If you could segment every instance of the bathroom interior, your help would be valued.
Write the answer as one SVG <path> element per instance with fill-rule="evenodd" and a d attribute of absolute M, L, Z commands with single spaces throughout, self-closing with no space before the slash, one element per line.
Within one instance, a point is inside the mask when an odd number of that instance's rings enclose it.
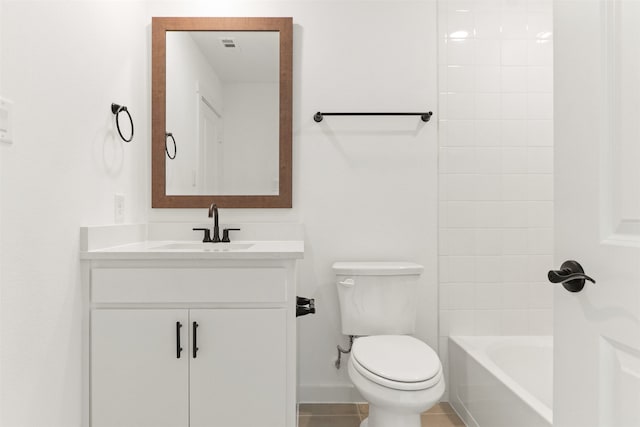
<path fill-rule="evenodd" d="M 0 0 L 0 427 L 147 426 L 300 427 L 541 426 L 640 426 L 640 184 L 637 113 L 640 29 L 640 4 L 630 0 L 153 0 Z M 172 185 L 178 178 L 171 156 L 188 156 L 183 131 L 175 130 L 167 150 L 169 126 L 179 129 L 189 117 L 169 123 L 170 103 L 159 127 L 153 19 L 162 17 L 291 18 L 287 128 L 280 110 L 280 175 L 265 180 L 263 194 L 276 194 L 274 205 L 261 196 L 247 204 L 216 187 L 200 197 Z M 119 404 L 146 400 L 117 387 L 122 375 L 109 364 L 120 357 L 110 340 L 126 334 L 133 348 L 153 332 L 132 327 L 139 318 L 118 316 L 120 329 L 100 337 L 96 330 L 112 318 L 102 315 L 135 311 L 182 311 L 188 320 L 171 323 L 171 363 L 178 359 L 186 373 L 206 358 L 207 321 L 193 319 L 205 311 L 226 311 L 228 328 L 248 325 L 251 339 L 235 338 L 229 351 L 249 353 L 258 370 L 245 367 L 227 390 L 197 397 L 188 383 L 206 382 L 207 375 L 181 378 L 180 411 L 172 410 L 173 401 L 151 401 L 154 417 L 116 421 Z M 416 364 L 431 363 L 440 380 L 423 403 L 415 403 L 415 389 L 392 386 L 391 407 L 366 406 L 352 354 L 382 334 L 346 332 L 342 294 L 371 281 L 413 283 L 411 328 L 388 333 L 420 342 Z M 230 273 L 246 278 L 246 288 L 225 288 L 232 301 L 195 301 L 208 292 L 195 283 Z M 258 125 L 268 119 L 246 93 L 242 123 L 246 139 L 259 139 Z M 192 228 L 213 228 L 214 215 L 229 242 L 225 253 L 201 249 L 203 233 Z M 284 312 L 273 338 L 285 344 L 268 353 L 271 324 L 239 314 L 241 309 Z M 250 165 L 226 162 L 223 169 L 249 178 L 270 154 L 253 151 Z M 193 407 L 201 402 L 227 414 L 224 422 L 200 419 Z M 420 112 L 416 115 L 325 116 L 318 122 L 317 112 Z M 248 377 L 271 395 L 261 407 L 243 385 Z M 313 300 L 316 312 L 296 318 L 296 295 Z M 291 136 L 289 171 L 282 176 L 282 134 Z M 159 241 L 190 245 L 152 252 L 149 243 Z M 379 356 L 403 347 L 387 341 L 370 351 Z M 163 285 L 173 300 L 153 299 Z M 240 363 L 230 355 L 221 371 Z M 399 416 L 411 403 L 415 413 Z M 103 393 L 102 382 L 118 389 Z M 247 398 L 229 403 L 233 393 Z M 195 345 L 196 327 L 203 338 Z"/>

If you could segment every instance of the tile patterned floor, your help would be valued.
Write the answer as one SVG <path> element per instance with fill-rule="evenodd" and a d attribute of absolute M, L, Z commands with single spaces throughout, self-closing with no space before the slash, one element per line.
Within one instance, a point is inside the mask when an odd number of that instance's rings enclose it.
<path fill-rule="evenodd" d="M 359 427 L 360 423 L 368 414 L 368 405 L 364 404 L 300 404 L 299 407 L 298 427 Z M 422 427 L 464 427 L 464 424 L 456 414 L 448 403 L 440 403 L 421 415 Z"/>

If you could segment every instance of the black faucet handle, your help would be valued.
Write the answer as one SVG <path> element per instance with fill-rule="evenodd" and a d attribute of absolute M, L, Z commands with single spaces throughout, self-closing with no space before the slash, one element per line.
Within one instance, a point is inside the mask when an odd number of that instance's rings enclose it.
<path fill-rule="evenodd" d="M 225 228 L 227 229 L 223 229 L 223 233 L 222 242 L 230 242 L 229 231 L 239 231 L 242 229 L 238 228 Z"/>
<path fill-rule="evenodd" d="M 204 236 L 202 242 L 204 243 L 208 243 L 212 242 L 210 231 L 210 229 L 206 228 L 193 228 L 193 231 L 202 231 L 204 232 Z"/>

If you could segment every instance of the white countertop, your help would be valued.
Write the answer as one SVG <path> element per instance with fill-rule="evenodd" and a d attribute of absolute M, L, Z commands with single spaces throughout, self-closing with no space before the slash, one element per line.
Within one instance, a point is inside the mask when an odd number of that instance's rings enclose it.
<path fill-rule="evenodd" d="M 232 260 L 263 259 L 302 259 L 304 254 L 304 242 L 300 240 L 266 241 L 235 241 L 230 244 L 220 243 L 203 243 L 196 241 L 186 241 L 170 240 L 162 241 L 155 240 L 151 241 L 143 241 L 121 245 L 83 251 L 80 252 L 80 258 L 86 260 L 130 260 L 185 259 Z M 242 249 L 242 245 L 250 247 Z"/>

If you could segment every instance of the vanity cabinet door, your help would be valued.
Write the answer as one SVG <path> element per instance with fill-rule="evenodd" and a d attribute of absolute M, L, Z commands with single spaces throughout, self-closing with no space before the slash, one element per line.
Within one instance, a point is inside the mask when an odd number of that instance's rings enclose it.
<path fill-rule="evenodd" d="M 91 312 L 91 427 L 98 427 L 189 427 L 189 391 L 188 310 L 139 309 L 123 310 L 102 309 Z M 177 348 L 178 332 L 183 350 L 178 359 Z M 177 328 L 177 322 L 181 324 L 181 328 Z"/>
<path fill-rule="evenodd" d="M 286 350 L 286 309 L 211 309 L 207 310 L 190 310 L 189 330 L 193 337 L 194 332 L 193 323 L 197 322 L 196 335 L 197 354 L 193 354 L 194 344 L 190 345 L 191 419 L 190 427 L 209 427 L 213 426 L 236 427 L 282 427 L 287 425 L 286 417 L 288 412 L 286 392 L 287 365 Z"/>

